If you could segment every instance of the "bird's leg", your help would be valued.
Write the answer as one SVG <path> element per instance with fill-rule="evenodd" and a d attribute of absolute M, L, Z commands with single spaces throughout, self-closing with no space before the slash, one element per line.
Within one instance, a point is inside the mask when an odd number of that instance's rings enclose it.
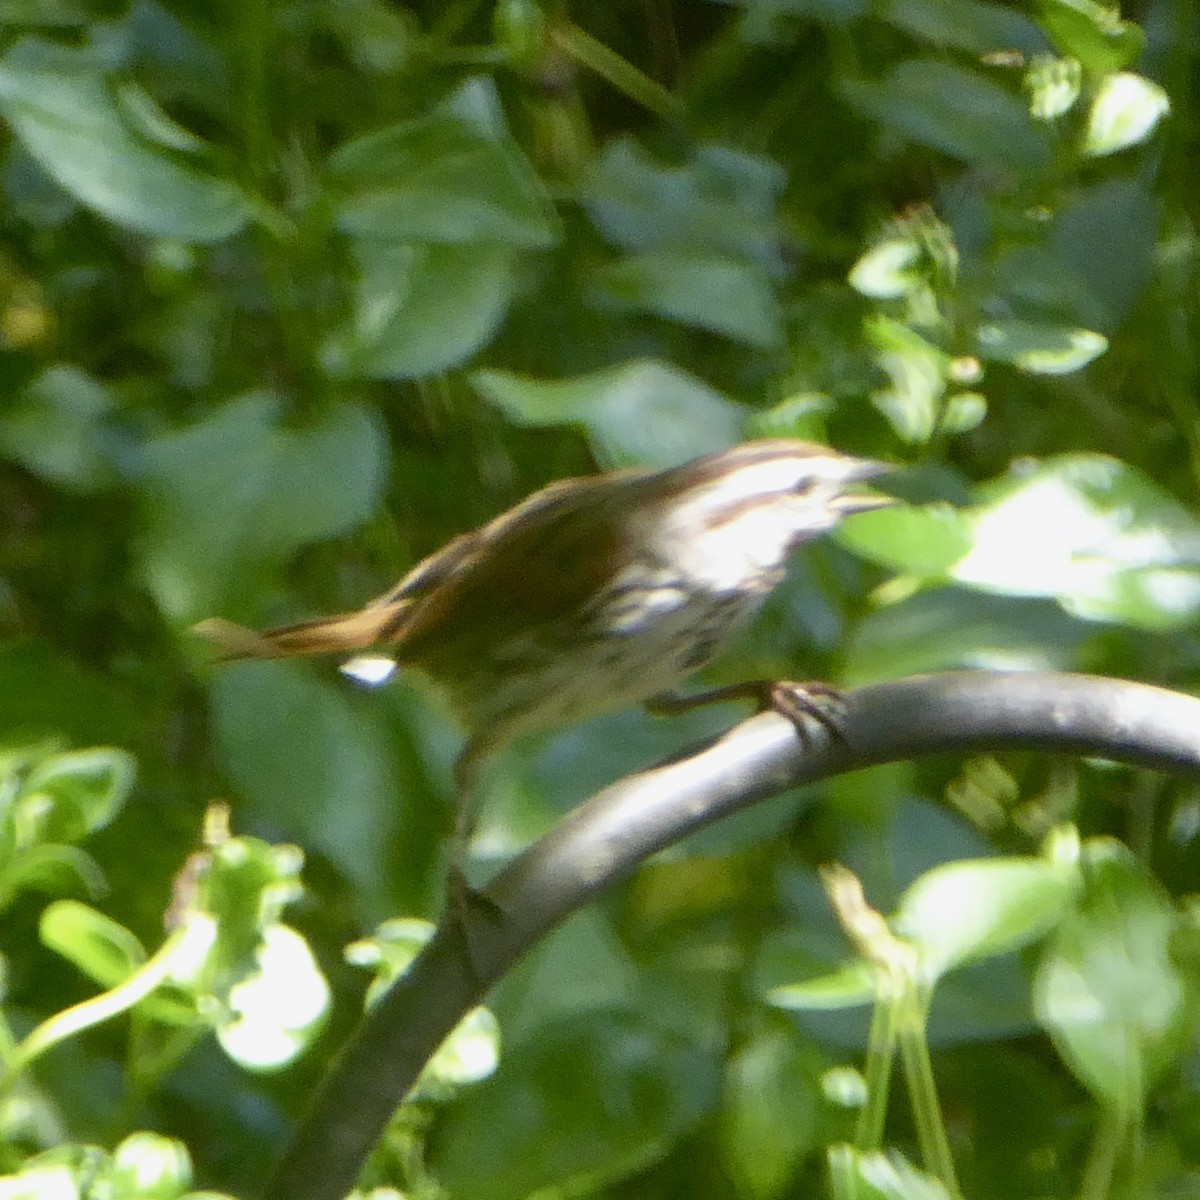
<path fill-rule="evenodd" d="M 755 703 L 759 712 L 773 710 L 791 721 L 802 741 L 807 744 L 809 737 L 806 719 L 814 720 L 839 741 L 846 742 L 843 721 L 845 702 L 842 692 L 822 681 L 750 680 L 713 689 L 690 696 L 678 696 L 672 693 L 665 693 L 649 698 L 643 706 L 654 715 L 674 715 L 711 704 L 739 700 L 749 700 Z"/>
<path fill-rule="evenodd" d="M 472 969 L 479 976 L 480 959 L 475 950 L 473 931 L 481 914 L 493 919 L 501 913 L 500 907 L 483 892 L 473 887 L 467 877 L 466 862 L 478 815 L 479 768 L 494 746 L 484 738 L 470 738 L 454 765 L 456 807 L 447 880 L 447 910 L 458 922 Z"/>

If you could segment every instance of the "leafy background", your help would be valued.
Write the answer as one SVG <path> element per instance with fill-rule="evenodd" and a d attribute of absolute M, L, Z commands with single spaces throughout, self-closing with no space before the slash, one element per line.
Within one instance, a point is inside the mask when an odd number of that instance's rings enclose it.
<path fill-rule="evenodd" d="M 249 1194 L 360 1006 L 367 976 L 342 954 L 386 916 L 437 914 L 457 734 L 414 680 L 366 692 L 320 664 L 249 665 L 216 672 L 187 629 L 204 616 L 267 624 L 359 605 L 441 544 L 555 478 L 626 463 L 668 464 L 747 436 L 800 435 L 905 464 L 902 508 L 865 517 L 805 556 L 716 678 L 812 675 L 854 684 L 952 667 L 1091 669 L 1193 690 L 1200 667 L 1195 195 L 1197 18 L 1188 0 L 1150 0 L 1122 16 L 1089 0 L 762 0 L 535 5 L 529 1 L 177 4 L 12 0 L 0 7 L 0 115 L 4 122 L 0 272 L 0 732 L 4 745 L 4 1167 L 40 1196 L 37 1169 L 103 1172 L 118 1195 L 176 1195 L 190 1184 Z M 954 976 L 934 1006 L 929 1039 L 964 1189 L 971 1196 L 1197 1195 L 1194 891 L 1200 863 L 1195 787 L 1104 767 L 1018 756 L 884 768 L 779 801 L 679 848 L 552 937 L 493 998 L 504 1045 L 497 1074 L 477 1087 L 444 1087 L 398 1118 L 369 1182 L 454 1195 L 809 1195 L 848 1119 L 827 1070 L 862 1055 L 862 1012 L 812 1015 L 765 1004 L 766 984 L 828 969 L 848 956 L 817 883 L 817 863 L 846 862 L 883 912 L 928 867 L 1000 852 L 1029 855 L 1056 823 L 1123 838 L 1134 853 L 1103 875 L 1109 898 L 1058 929 L 1079 955 L 1104 945 L 1123 1065 L 1104 1064 L 1054 1026 L 1053 959 L 1009 955 Z M 667 722 L 621 713 L 508 752 L 492 771 L 477 855 L 482 868 L 522 845 L 590 791 L 734 719 L 724 710 Z M 162 919 L 182 890 L 187 911 L 249 920 L 309 982 L 312 999 L 267 1072 L 231 1030 L 228 1001 L 256 940 L 242 928 L 182 967 Z M 169 946 L 173 992 L 31 1057 L 23 1037 L 54 1013 L 135 976 Z M 228 800 L 235 839 L 199 903 L 185 868 L 212 800 Z M 913 1129 L 899 1101 L 890 1111 L 887 1144 L 908 1149 Z M 1155 1031 L 1136 1019 L 1152 998 L 1169 1014 Z"/>

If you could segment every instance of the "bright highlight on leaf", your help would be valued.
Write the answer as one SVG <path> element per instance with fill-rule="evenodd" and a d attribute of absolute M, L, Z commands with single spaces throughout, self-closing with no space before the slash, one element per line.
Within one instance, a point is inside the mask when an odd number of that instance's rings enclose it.
<path fill-rule="evenodd" d="M 1141 76 L 1127 71 L 1108 76 L 1104 81 L 1092 105 L 1085 141 L 1085 150 L 1096 157 L 1111 154 L 1147 139 L 1170 109 L 1170 101 L 1164 89 Z"/>

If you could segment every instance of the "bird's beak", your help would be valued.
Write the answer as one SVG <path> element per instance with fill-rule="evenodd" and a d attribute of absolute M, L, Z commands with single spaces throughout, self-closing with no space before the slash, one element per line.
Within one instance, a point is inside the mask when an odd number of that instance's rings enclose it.
<path fill-rule="evenodd" d="M 898 502 L 892 497 L 876 494 L 856 493 L 843 493 L 834 497 L 830 503 L 840 515 L 847 516 L 888 506 Z M 872 479 L 898 470 L 896 465 L 877 460 L 853 458 L 847 462 L 843 475 L 843 482 L 849 484 Z"/>

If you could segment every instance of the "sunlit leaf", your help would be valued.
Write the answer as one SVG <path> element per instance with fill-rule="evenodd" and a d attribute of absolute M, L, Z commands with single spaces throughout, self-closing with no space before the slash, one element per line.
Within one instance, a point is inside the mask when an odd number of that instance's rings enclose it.
<path fill-rule="evenodd" d="M 1092 104 L 1085 139 L 1085 151 L 1096 156 L 1111 154 L 1145 140 L 1170 110 L 1170 102 L 1165 89 L 1138 75 L 1126 71 L 1106 76 Z"/>
<path fill-rule="evenodd" d="M 1072 455 L 1050 460 L 1033 469 L 1021 468 L 985 491 L 982 504 L 972 512 L 973 546 L 949 573 L 960 582 L 1008 594 L 1053 597 L 1072 613 L 1154 629 L 1173 629 L 1193 620 L 1200 608 L 1200 524 L 1165 492 L 1132 467 L 1100 455 Z"/>
<path fill-rule="evenodd" d="M 1094 0 L 1038 0 L 1036 18 L 1062 55 L 1079 59 L 1088 71 L 1101 74 L 1128 66 L 1139 57 L 1145 47 L 1145 34 L 1135 23 L 1122 20 L 1118 6 Z"/>
<path fill-rule="evenodd" d="M 1037 858 L 1006 858 L 947 863 L 926 873 L 907 889 L 891 919 L 895 931 L 917 944 L 924 968 L 933 978 L 964 962 L 1010 952 L 1045 935 L 1062 915 L 1078 884 L 1072 873 Z"/>
<path fill-rule="evenodd" d="M 231 988 L 227 998 L 228 1015 L 217 1023 L 217 1036 L 225 1052 L 242 1066 L 252 1070 L 275 1070 L 289 1063 L 311 1043 L 322 1027 L 330 1001 L 330 989 L 305 939 L 286 925 L 275 924 L 265 927 L 256 955 L 255 969 Z"/>
<path fill-rule="evenodd" d="M 151 1132 L 136 1132 L 125 1138 L 113 1151 L 111 1158 L 92 1185 L 97 1193 L 128 1197 L 133 1200 L 177 1200 L 192 1181 L 191 1158 L 183 1142 Z"/>
<path fill-rule="evenodd" d="M 1008 362 L 1022 370 L 1033 374 L 1056 375 L 1068 374 L 1081 369 L 1107 350 L 1109 340 L 1095 331 L 1014 320 L 984 324 L 977 331 L 979 351 L 982 357 Z"/>
<path fill-rule="evenodd" d="M 43 944 L 71 962 L 81 971 L 105 988 L 111 988 L 122 982 L 143 965 L 146 959 L 145 949 L 135 935 L 122 925 L 89 906 L 73 900 L 60 900 L 47 907 L 42 914 L 39 925 L 39 935 Z"/>
<path fill-rule="evenodd" d="M 1084 890 L 1071 917 L 1063 923 L 1044 952 L 1034 985 L 1038 1018 L 1075 1074 L 1109 1110 L 1129 1117 L 1141 1111 L 1148 1090 L 1189 1038 L 1197 995 L 1195 982 L 1173 960 L 1172 943 L 1180 923 L 1168 897 L 1125 848 L 1110 840 L 1086 845 L 1083 866 Z"/>

